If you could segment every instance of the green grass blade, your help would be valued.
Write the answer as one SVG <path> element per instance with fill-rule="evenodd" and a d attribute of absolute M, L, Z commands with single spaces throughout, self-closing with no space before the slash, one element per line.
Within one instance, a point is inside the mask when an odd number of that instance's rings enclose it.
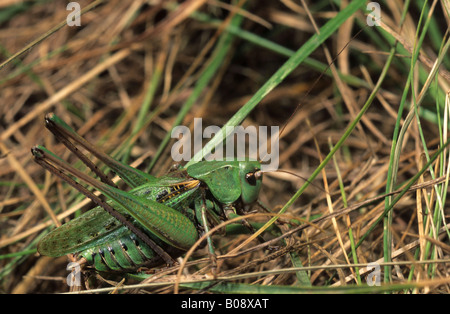
<path fill-rule="evenodd" d="M 276 285 L 266 286 L 224 282 L 214 285 L 213 282 L 200 282 L 196 283 L 184 283 L 180 286 L 187 288 L 199 290 L 207 289 L 208 291 L 216 293 L 226 293 L 249 294 L 325 294 L 355 294 L 380 293 L 396 291 L 400 291 L 404 289 L 410 289 L 416 287 L 417 285 L 413 283 L 375 286 L 363 285 L 350 285 L 338 287 L 311 287 L 289 286 L 278 286 Z"/>
<path fill-rule="evenodd" d="M 213 139 L 206 144 L 202 151 L 196 154 L 186 166 L 188 166 L 202 159 L 211 153 L 211 151 L 233 132 L 233 128 L 241 124 L 248 115 L 261 101 L 268 94 L 277 86 L 295 69 L 315 50 L 329 37 L 355 12 L 365 4 L 365 1 L 360 0 L 353 1 L 333 18 L 320 28 L 320 34 L 315 34 L 291 57 L 282 65 L 252 97 L 224 126 L 219 133 L 215 135 Z"/>
<path fill-rule="evenodd" d="M 194 88 L 192 93 L 187 100 L 180 111 L 173 125 L 175 126 L 180 125 L 189 111 L 213 78 L 219 69 L 228 53 L 235 36 L 229 33 L 223 33 L 213 53 L 212 61 L 207 65 Z M 146 170 L 150 172 L 161 155 L 171 138 L 171 132 L 169 132 L 162 141 L 154 157 Z M 239 15 L 235 15 L 230 23 L 236 26 L 240 24 L 243 18 Z"/>

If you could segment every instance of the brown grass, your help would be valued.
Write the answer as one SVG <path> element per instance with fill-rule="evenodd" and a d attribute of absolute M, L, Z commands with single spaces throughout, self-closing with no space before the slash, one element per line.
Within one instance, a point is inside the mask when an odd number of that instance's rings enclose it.
<path fill-rule="evenodd" d="M 67 257 L 49 258 L 32 252 L 41 233 L 53 225 L 51 217 L 64 223 L 79 209 L 85 210 L 88 201 L 77 198 L 73 190 L 33 163 L 30 148 L 36 144 L 44 145 L 67 160 L 75 161 L 44 127 L 43 118 L 46 113 L 54 112 L 102 150 L 114 155 L 131 136 L 133 144 L 129 163 L 144 169 L 170 129 L 182 105 L 191 94 L 203 67 L 210 62 L 212 50 L 227 23 L 231 8 L 216 1 L 185 1 L 176 9 L 169 7 L 175 1 L 149 1 L 127 1 L 111 0 L 83 14 L 81 27 L 63 27 L 2 68 L 0 87 L 0 256 L 24 251 L 23 256 L 0 259 L 0 293 L 41 293 L 69 291 L 65 284 Z M 307 178 L 341 136 L 367 99 L 387 58 L 387 53 L 364 31 L 355 38 L 355 21 L 349 21 L 310 57 L 329 65 L 338 54 L 331 69 L 332 77 L 302 65 L 262 101 L 245 121 L 244 125 L 267 126 L 287 124 L 280 141 L 280 168 Z M 341 210 L 344 206 L 339 189 L 339 180 L 345 187 L 346 203 L 353 205 L 385 193 L 393 133 L 408 74 L 402 61 L 403 56 L 398 54 L 375 101 L 358 126 L 321 174 L 288 211 L 285 218 L 310 219 Z M 286 269 L 295 266 L 287 253 L 296 253 L 303 266 L 311 267 L 307 272 L 313 287 L 357 285 L 354 275 L 360 269 L 365 286 L 366 266 L 354 267 L 350 251 L 349 228 L 356 243 L 385 209 L 384 198 L 333 219 L 325 219 L 288 238 L 287 245 L 278 240 L 279 251 L 256 250 L 230 258 L 220 258 L 243 242 L 248 236 L 213 236 L 218 254 L 218 276 L 229 277 L 232 282 L 287 286 L 297 286 L 296 272 L 276 273 L 233 280 L 233 276 L 261 271 Z M 391 269 L 391 283 L 405 283 L 409 276 L 420 293 L 448 293 L 449 234 L 438 230 L 430 238 L 436 201 L 433 187 L 428 188 L 407 193 L 394 208 L 389 226 L 392 236 L 392 261 L 400 263 Z M 223 65 L 184 119 L 183 124 L 192 127 L 194 117 L 203 117 L 203 125 L 223 125 L 288 58 L 240 39 L 236 39 Z M 304 6 L 286 1 L 249 1 L 242 28 L 295 51 L 316 31 Z M 66 19 L 65 2 L 55 1 L 47 4 L 30 5 L 0 24 L 1 62 Z M 405 182 L 414 176 L 426 162 L 416 120 L 408 131 L 400 154 L 396 184 Z M 266 174 L 260 200 L 275 211 L 285 204 L 305 181 L 280 172 Z M 393 34 L 411 54 L 420 10 L 412 7 L 400 32 L 401 9 L 392 6 L 383 8 L 383 28 Z M 358 263 L 384 262 L 383 226 L 381 222 L 357 249 Z M 158 71 L 163 73 L 150 108 L 154 115 L 135 137 L 131 134 L 152 80 Z M 202 278 L 210 271 L 207 250 L 201 249 L 192 253 L 205 269 L 197 265 L 186 267 L 185 279 Z M 439 146 L 439 125 L 422 119 L 421 124 L 428 147 L 433 153 Z M 439 53 L 427 39 L 423 45 L 418 64 L 429 72 Z M 151 174 L 164 175 L 172 163 L 169 144 Z M 327 7 L 311 15 L 319 26 L 337 13 L 338 7 Z M 190 16 L 196 9 L 223 22 L 219 25 L 202 22 Z M 438 88 L 448 92 L 449 77 L 444 65 L 440 70 Z M 351 84 L 337 76 L 337 71 L 360 79 L 362 84 Z M 435 8 L 436 21 L 449 25 L 440 5 Z M 147 291 L 169 293 L 174 291 L 171 284 L 167 287 L 146 288 Z M 433 96 L 423 100 L 423 107 L 435 110 Z M 445 205 L 441 225 L 448 222 L 449 208 Z M 420 262 L 433 258 L 442 262 L 431 266 Z M 427 242 L 432 245 L 433 256 L 426 255 Z M 91 287 L 109 286 L 97 280 Z M 176 272 L 172 273 L 162 281 L 174 280 Z M 440 174 L 442 166 L 436 163 L 433 169 Z M 416 79 L 417 97 L 422 85 Z M 287 224 L 281 227 L 285 233 L 292 227 Z M 78 1 L 83 9 L 89 1 Z M 421 181 L 432 180 L 428 173 Z M 360 11 L 356 18 L 365 19 Z"/>

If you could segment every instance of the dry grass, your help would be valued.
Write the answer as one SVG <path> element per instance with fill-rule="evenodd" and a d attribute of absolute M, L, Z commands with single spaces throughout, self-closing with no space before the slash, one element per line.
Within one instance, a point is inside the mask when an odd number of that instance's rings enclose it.
<path fill-rule="evenodd" d="M 54 112 L 105 152 L 114 155 L 129 151 L 129 162 L 144 170 L 169 132 L 180 110 L 192 94 L 204 68 L 214 59 L 214 48 L 228 23 L 231 7 L 218 1 L 184 1 L 182 6 L 173 8 L 174 1 L 125 1 L 111 0 L 84 14 L 81 27 L 63 27 L 1 69 L 0 142 L 0 291 L 8 293 L 37 293 L 69 290 L 65 284 L 67 258 L 39 257 L 35 250 L 41 233 L 52 225 L 51 214 L 63 223 L 87 204 L 69 187 L 47 173 L 32 161 L 30 147 L 40 143 L 67 160 L 75 161 L 44 127 L 43 118 L 46 113 Z M 444 93 L 449 90 L 448 53 L 436 77 L 426 78 L 441 54 L 433 39 L 426 37 L 422 45 L 411 86 L 407 84 L 410 61 L 409 55 L 414 53 L 416 28 L 421 11 L 416 5 L 408 10 L 401 30 L 401 9 L 389 2 L 382 7 L 383 24 L 377 29 L 364 26 L 365 17 L 360 11 L 309 57 L 326 64 L 336 61 L 325 76 L 322 71 L 303 64 L 297 68 L 263 100 L 244 122 L 244 126 L 285 126 L 280 141 L 280 168 L 307 178 L 311 175 L 359 112 L 371 93 L 388 58 L 390 45 L 380 34 L 389 33 L 399 41 L 399 47 L 376 98 L 356 128 L 319 175 L 296 202 L 286 210 L 286 217 L 308 221 L 386 193 L 388 170 L 396 175 L 393 191 L 419 172 L 443 141 L 439 138 L 445 129 L 436 122 L 444 116 Z M 449 237 L 444 225 L 448 223 L 448 201 L 436 197 L 436 189 L 446 189 L 445 181 L 404 194 L 385 220 L 371 228 L 386 208 L 385 198 L 355 208 L 348 214 L 317 221 L 282 242 L 278 251 L 256 250 L 231 258 L 218 259 L 218 276 L 229 278 L 232 283 L 252 283 L 267 286 L 299 287 L 298 275 L 308 275 L 310 284 L 324 293 L 333 286 L 366 287 L 366 263 L 392 261 L 396 266 L 380 269 L 391 271 L 383 288 L 418 293 L 449 293 Z M 288 58 L 279 51 L 272 51 L 236 37 L 222 64 L 180 124 L 192 127 L 194 117 L 203 117 L 203 125 L 224 125 Z M 309 18 L 310 11 L 319 28 L 340 9 L 335 6 L 304 6 L 290 0 L 278 1 L 249 1 L 241 28 L 295 52 L 317 31 Z M 2 61 L 66 19 L 65 1 L 37 4 L 16 2 L 17 11 L 12 11 L 1 21 L 0 38 Z M 266 174 L 260 199 L 277 212 L 306 181 L 280 172 Z M 391 148 L 403 92 L 410 86 L 401 122 L 402 127 L 413 102 L 420 103 L 420 126 L 415 116 L 401 141 L 401 150 L 394 155 L 398 166 L 391 160 Z M 246 239 L 249 235 L 213 236 L 219 257 L 231 251 Z M 164 174 L 172 163 L 169 144 L 151 171 L 156 175 Z M 442 11 L 443 1 L 434 8 L 432 20 L 439 25 L 442 37 L 450 16 Z M 444 153 L 433 165 L 435 177 L 446 175 Z M 189 279 L 204 278 L 199 265 L 190 265 L 184 274 Z M 206 249 L 194 252 L 195 260 L 202 258 L 203 273 L 209 270 Z M 190 14 L 196 10 L 223 23 L 206 22 Z M 173 285 L 145 289 L 154 292 L 173 293 Z M 356 248 L 357 260 L 348 254 L 363 236 L 365 240 Z M 431 181 L 433 177 L 428 170 L 417 183 Z M 145 122 L 136 135 L 132 133 L 140 118 Z M 307 266 L 306 272 L 286 271 L 294 267 Z M 140 111 L 146 101 L 151 106 L 147 112 Z M 109 286 L 98 281 L 90 287 Z M 84 9 L 90 1 L 78 1 Z M 295 227 L 283 225 L 283 233 Z M 448 34 L 442 38 L 442 46 L 448 41 Z M 439 261 L 431 264 L 421 263 L 429 260 Z M 273 271 L 257 276 L 260 271 Z M 354 278 L 359 270 L 362 278 Z M 353 38 L 360 28 L 364 31 Z M 4 12 L 13 7 L 5 5 Z"/>

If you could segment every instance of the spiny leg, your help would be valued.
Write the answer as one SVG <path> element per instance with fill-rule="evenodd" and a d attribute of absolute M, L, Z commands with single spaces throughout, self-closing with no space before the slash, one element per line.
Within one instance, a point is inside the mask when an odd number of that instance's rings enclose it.
<path fill-rule="evenodd" d="M 240 210 L 239 210 L 231 204 L 229 204 L 224 206 L 224 209 L 225 215 L 229 209 L 230 210 L 234 213 L 238 215 L 242 215 L 246 214 L 244 213 Z M 246 228 L 253 234 L 256 232 L 255 228 L 245 219 L 241 219 L 241 224 Z M 264 238 L 260 235 L 258 235 L 257 238 L 260 243 L 264 243 L 265 242 Z"/>
<path fill-rule="evenodd" d="M 234 214 L 239 215 L 243 215 L 247 213 L 249 213 L 240 209 L 239 211 L 234 205 L 230 204 L 224 206 L 224 212 L 227 217 L 228 220 L 229 218 L 226 212 L 231 210 Z M 251 234 L 252 234 L 256 233 L 256 229 L 246 219 L 241 219 L 241 224 L 251 232 Z M 272 213 L 272 211 L 258 200 L 257 203 L 265 212 Z M 276 251 L 280 249 L 280 247 L 278 246 L 272 246 L 274 245 L 267 247 L 267 250 L 273 252 L 271 251 Z M 261 236 L 263 235 L 259 235 L 255 238 L 262 244 L 266 242 L 266 240 Z"/>
<path fill-rule="evenodd" d="M 45 116 L 45 125 L 58 140 L 62 143 L 72 152 L 88 167 L 99 177 L 101 181 L 115 187 L 117 187 L 110 177 L 102 171 L 85 155 L 68 139 L 70 139 L 79 144 L 85 140 L 74 131 L 70 129 L 65 123 L 54 115 L 55 114 L 50 113 Z"/>
<path fill-rule="evenodd" d="M 201 222 L 201 224 L 205 232 L 206 233 L 210 232 L 209 231 L 208 221 L 206 215 L 207 215 L 208 207 L 207 209 L 205 194 L 203 190 L 201 190 L 201 197 L 196 200 L 195 205 L 195 209 L 197 212 L 197 217 L 200 216 Z M 211 236 L 208 236 L 206 240 L 207 240 L 208 251 L 211 263 L 211 271 L 214 277 L 216 277 L 217 269 L 217 260 L 212 241 Z"/>
<path fill-rule="evenodd" d="M 89 158 L 82 153 L 75 145 L 79 145 L 95 156 L 116 173 L 132 188 L 139 186 L 150 181 L 155 180 L 155 177 L 118 161 L 104 153 L 82 137 L 62 120 L 52 113 L 45 115 L 45 123 L 47 128 L 70 150 L 76 155 L 95 173 L 100 177 L 103 182 L 115 187 L 115 185 L 110 178 L 99 169 L 96 165 L 91 162 Z M 75 144 L 70 141 L 71 139 Z"/>

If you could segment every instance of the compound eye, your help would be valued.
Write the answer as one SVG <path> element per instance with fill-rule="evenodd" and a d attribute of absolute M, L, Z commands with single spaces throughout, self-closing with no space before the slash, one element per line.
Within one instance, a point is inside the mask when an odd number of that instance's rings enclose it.
<path fill-rule="evenodd" d="M 250 184 L 252 186 L 256 186 L 257 182 L 261 177 L 262 174 L 260 170 L 256 170 L 258 171 L 247 173 L 245 177 L 245 178 L 248 184 Z"/>

